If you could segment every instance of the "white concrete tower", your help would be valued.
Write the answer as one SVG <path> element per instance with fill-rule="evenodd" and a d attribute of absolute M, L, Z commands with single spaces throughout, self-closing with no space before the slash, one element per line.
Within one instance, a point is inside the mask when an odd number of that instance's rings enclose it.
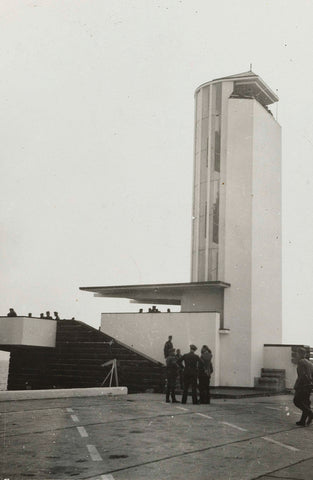
<path fill-rule="evenodd" d="M 224 294 L 224 326 L 232 332 L 232 345 L 236 345 L 236 355 L 246 357 L 248 361 L 253 357 L 251 372 L 247 379 L 247 384 L 251 385 L 253 376 L 262 365 L 262 350 L 260 346 L 264 343 L 280 343 L 282 335 L 281 300 L 281 128 L 267 107 L 279 99 L 260 77 L 251 71 L 211 81 L 199 87 L 195 94 L 195 136 L 192 250 L 191 282 L 218 281 L 228 282 L 231 286 Z M 232 384 L 235 377 L 237 385 L 245 383 L 238 371 L 230 372 L 227 379 L 227 362 L 233 362 L 234 348 L 230 345 L 230 337 L 223 339 L 221 363 L 225 362 L 224 375 L 221 384 Z M 244 353 L 237 348 L 241 343 L 245 348 Z"/>
<path fill-rule="evenodd" d="M 102 297 L 127 298 L 142 304 L 181 305 L 181 312 L 144 313 L 102 313 L 102 331 L 159 361 L 163 360 L 164 337 L 173 334 L 175 344 L 186 352 L 190 343 L 210 345 L 214 360 L 214 372 L 211 385 L 252 387 L 264 364 L 264 344 L 282 344 L 281 292 L 281 128 L 267 107 L 277 101 L 277 95 L 252 71 L 211 81 L 199 87 L 196 94 L 192 260 L 191 283 L 81 287 Z"/>

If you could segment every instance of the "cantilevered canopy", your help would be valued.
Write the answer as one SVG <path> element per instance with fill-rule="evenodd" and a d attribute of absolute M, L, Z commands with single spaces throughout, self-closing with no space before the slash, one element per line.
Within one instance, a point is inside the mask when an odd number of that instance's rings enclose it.
<path fill-rule="evenodd" d="M 153 284 L 139 285 L 117 286 L 80 287 L 80 290 L 92 292 L 98 297 L 123 298 L 127 298 L 133 300 L 135 303 L 148 304 L 152 303 L 157 304 L 180 305 L 182 297 L 186 294 L 194 291 L 198 291 L 228 288 L 230 284 L 218 281 L 212 281 L 210 282 L 175 283 L 171 284 Z"/>

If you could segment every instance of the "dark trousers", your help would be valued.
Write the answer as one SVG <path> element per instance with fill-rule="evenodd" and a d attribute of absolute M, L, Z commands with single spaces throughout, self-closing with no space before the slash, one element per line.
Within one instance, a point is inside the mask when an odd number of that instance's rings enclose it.
<path fill-rule="evenodd" d="M 182 391 L 183 389 L 183 384 L 184 386 L 183 378 L 184 374 L 183 376 L 183 371 L 181 370 L 179 370 L 178 374 L 179 386 Z"/>
<path fill-rule="evenodd" d="M 295 393 L 293 401 L 296 407 L 300 409 L 302 411 L 302 415 L 300 421 L 301 422 L 305 423 L 307 417 L 311 415 L 312 411 L 310 407 L 311 403 L 310 398 L 311 389 L 309 388 L 305 388 L 307 389 L 296 390 Z"/>
<path fill-rule="evenodd" d="M 193 404 L 197 404 L 197 374 L 195 373 L 189 373 L 185 372 L 184 375 L 184 388 L 182 398 L 182 404 L 186 403 L 189 389 L 190 385 L 192 389 L 192 398 Z"/>
<path fill-rule="evenodd" d="M 204 373 L 199 373 L 199 383 L 200 403 L 203 404 L 209 404 L 210 402 L 210 376 L 209 376 Z"/>
<path fill-rule="evenodd" d="M 176 380 L 176 373 L 175 375 L 171 374 L 168 374 L 167 377 L 166 400 L 169 401 L 170 395 L 171 395 L 172 402 L 176 400 L 175 396 Z"/>

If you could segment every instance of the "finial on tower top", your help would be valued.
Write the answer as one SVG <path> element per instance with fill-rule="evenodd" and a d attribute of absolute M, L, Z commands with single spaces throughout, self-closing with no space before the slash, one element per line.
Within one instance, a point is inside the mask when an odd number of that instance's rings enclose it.
<path fill-rule="evenodd" d="M 252 63 L 250 63 L 250 72 L 252 72 Z"/>

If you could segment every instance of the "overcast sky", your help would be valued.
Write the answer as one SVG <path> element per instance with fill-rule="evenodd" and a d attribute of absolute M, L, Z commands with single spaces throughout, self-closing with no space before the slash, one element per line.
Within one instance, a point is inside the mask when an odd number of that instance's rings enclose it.
<path fill-rule="evenodd" d="M 138 306 L 122 300 L 94 298 L 93 294 L 79 291 L 80 286 L 183 282 L 190 282 L 190 257 L 194 114 L 194 91 L 198 85 L 212 79 L 249 70 L 251 62 L 254 70 L 279 95 L 278 120 L 282 127 L 283 145 L 283 342 L 313 344 L 312 300 L 313 296 L 313 122 L 312 35 L 313 3 L 309 0 L 253 0 L 186 1 L 142 0 L 10 0 L 0 4 L 0 56 L 1 248 L 0 258 L 1 280 L 0 313 L 5 316 L 11 306 L 21 315 L 57 310 L 62 318 L 74 317 L 98 328 L 101 312 L 138 310 Z"/>

